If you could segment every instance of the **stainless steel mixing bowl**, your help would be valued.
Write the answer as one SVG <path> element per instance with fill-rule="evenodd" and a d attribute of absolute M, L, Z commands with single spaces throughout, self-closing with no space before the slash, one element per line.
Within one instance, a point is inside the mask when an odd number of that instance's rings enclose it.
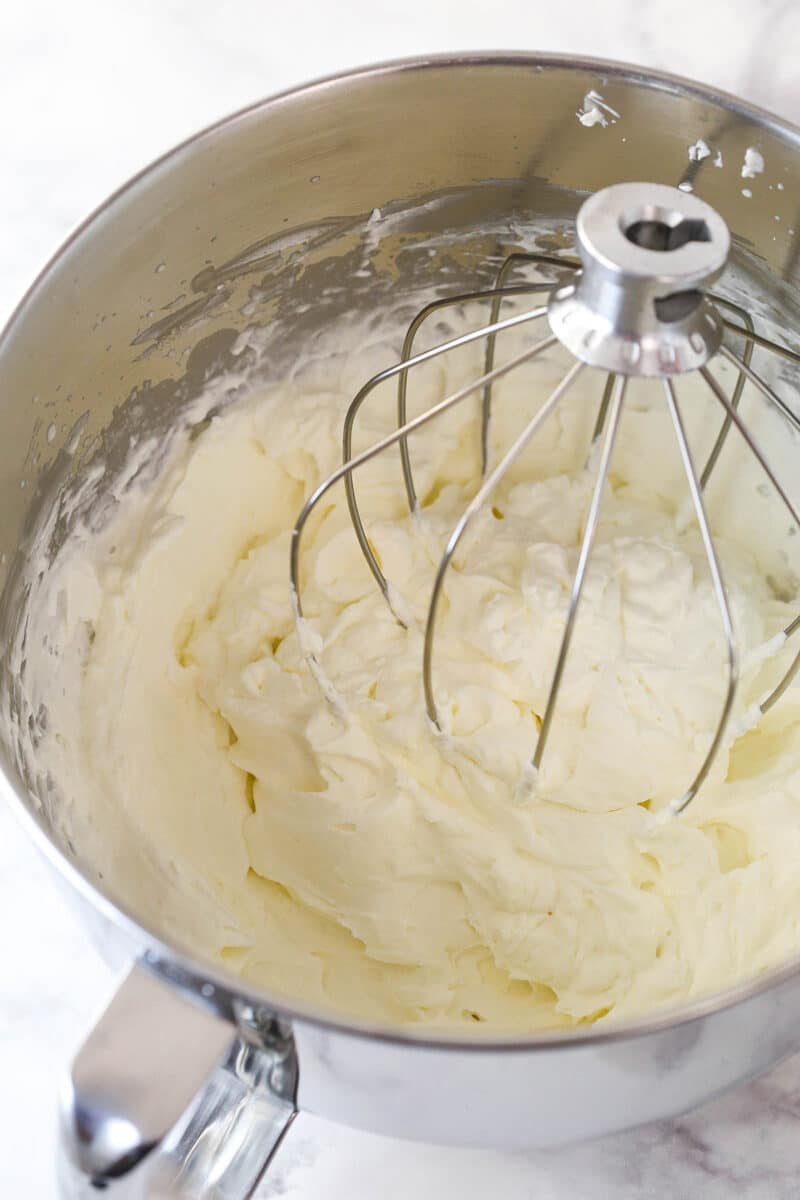
<path fill-rule="evenodd" d="M 798 328 L 800 131 L 733 99 L 685 81 L 610 63 L 531 55 L 486 55 L 394 63 L 322 81 L 257 105 L 194 137 L 132 180 L 74 233 L 21 301 L 0 341 L 0 545 L 2 553 L 2 762 L 5 792 L 109 956 L 130 966 L 119 991 L 74 1061 L 64 1107 L 64 1186 L 74 1192 L 106 1188 L 120 1195 L 248 1196 L 297 1108 L 382 1133 L 465 1145 L 540 1146 L 596 1135 L 679 1112 L 764 1069 L 800 1045 L 800 959 L 724 995 L 610 1030 L 476 1042 L 407 1029 L 377 1029 L 280 1001 L 197 959 L 140 922 L 130 902 L 59 832 L 58 781 L 37 776 L 28 754 L 47 712 L 31 708 L 25 676 L 24 611 L 32 574 L 43 569 L 31 550 L 43 516 L 102 457 L 108 487 L 124 460 L 131 431 L 166 431 L 211 377 L 228 367 L 236 338 L 248 324 L 270 330 L 266 370 L 279 374 L 315 334 L 348 310 L 416 295 L 438 273 L 455 291 L 493 260 L 519 237 L 556 251 L 569 245 L 571 221 L 584 193 L 628 178 L 691 184 L 726 218 L 734 238 L 734 270 L 726 286 L 773 335 Z M 353 278 L 371 211 L 394 215 L 375 251 L 368 279 Z M 620 115 L 606 125 L 581 123 L 576 114 L 592 90 Z M 740 168 L 747 146 L 758 148 L 767 167 L 744 196 Z M 700 137 L 723 155 L 722 170 L 708 157 L 692 163 L 687 148 Z M 67 505 L 52 531 L 51 551 L 70 529 Z M 444 234 L 461 233 L 458 252 Z"/>

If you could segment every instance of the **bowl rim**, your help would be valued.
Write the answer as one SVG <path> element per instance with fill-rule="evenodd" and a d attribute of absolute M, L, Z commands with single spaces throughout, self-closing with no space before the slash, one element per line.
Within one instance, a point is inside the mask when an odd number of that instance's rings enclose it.
<path fill-rule="evenodd" d="M 0 787 L 25 832 L 61 877 L 104 918 L 144 950 L 139 960 L 149 970 L 207 1008 L 229 1018 L 236 1004 L 267 1010 L 279 1018 L 350 1037 L 371 1039 L 411 1049 L 481 1053 L 542 1052 L 599 1045 L 668 1032 L 747 1002 L 800 975 L 800 951 L 784 963 L 733 986 L 691 1002 L 602 1027 L 590 1026 L 564 1031 L 495 1033 L 470 1037 L 434 1027 L 376 1023 L 273 995 L 222 966 L 206 962 L 151 928 L 134 914 L 130 905 L 113 897 L 112 888 L 96 883 L 62 851 L 4 771 L 0 770 Z M 705 101 L 769 130 L 800 149 L 800 126 L 727 92 L 675 74 L 591 56 L 515 51 L 483 51 L 428 54 L 401 58 L 343 70 L 294 85 L 245 106 L 201 128 L 140 168 L 77 224 L 39 270 L 0 329 L 0 357 L 30 302 L 45 288 L 50 277 L 74 245 L 139 184 L 207 140 L 257 116 L 322 91 L 382 77 L 429 70 L 490 67 L 565 70 L 601 75 L 605 81 L 618 80 Z"/>

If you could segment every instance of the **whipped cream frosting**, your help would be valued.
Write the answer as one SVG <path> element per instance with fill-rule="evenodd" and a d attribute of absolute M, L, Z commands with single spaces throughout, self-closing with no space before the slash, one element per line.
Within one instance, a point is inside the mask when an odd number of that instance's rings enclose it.
<path fill-rule="evenodd" d="M 157 481 L 130 494 L 102 533 L 73 537 L 50 572 L 37 620 L 48 636 L 39 677 L 49 716 L 38 756 L 59 782 L 75 849 L 141 917 L 200 954 L 283 996 L 378 1021 L 496 1030 L 545 1030 L 638 1015 L 726 987 L 800 950 L 800 692 L 795 685 L 754 729 L 745 717 L 781 676 L 796 649 L 774 637 L 794 616 L 796 551 L 788 517 L 733 430 L 706 494 L 744 663 L 736 710 L 710 777 L 685 815 L 659 826 L 656 813 L 685 792 L 709 745 L 724 699 L 726 656 L 719 613 L 663 396 L 657 384 L 631 383 L 571 651 L 541 772 L 528 769 L 553 672 L 594 477 L 589 447 L 604 378 L 587 370 L 470 528 L 448 576 L 437 629 L 433 678 L 444 732 L 427 722 L 422 693 L 422 632 L 433 575 L 447 536 L 479 481 L 478 403 L 473 397 L 411 440 L 420 511 L 409 515 L 395 448 L 359 471 L 355 485 L 371 542 L 409 621 L 401 628 L 374 584 L 354 537 L 341 485 L 330 492 L 309 524 L 303 547 L 302 581 L 307 630 L 338 704 L 327 703 L 304 658 L 293 620 L 288 578 L 290 530 L 306 496 L 340 462 L 342 414 L 363 380 L 398 356 L 396 345 L 355 340 L 352 354 L 321 352 L 281 384 L 261 387 L 181 443 Z M 495 460 L 563 375 L 567 358 L 557 350 L 495 385 L 492 441 Z M 481 348 L 472 346 L 419 368 L 408 387 L 414 413 L 481 373 Z M 714 442 L 720 415 L 697 380 L 676 381 L 698 468 Z M 779 420 L 747 389 L 742 410 L 778 456 L 785 484 L 794 451 Z M 393 427 L 393 391 L 385 384 L 367 401 L 355 428 L 358 450 Z M 531 334 L 517 331 L 502 344 L 509 357 Z"/>

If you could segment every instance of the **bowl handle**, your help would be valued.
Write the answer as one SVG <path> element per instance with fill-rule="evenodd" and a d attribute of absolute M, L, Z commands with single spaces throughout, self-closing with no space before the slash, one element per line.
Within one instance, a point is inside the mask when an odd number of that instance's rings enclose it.
<path fill-rule="evenodd" d="M 273 1017 L 253 1023 L 252 1038 L 234 1028 L 227 1020 L 201 1007 L 138 964 L 133 966 L 75 1057 L 62 1095 L 59 1179 L 62 1195 L 70 1200 L 104 1194 L 117 1200 L 212 1197 L 216 1200 L 245 1200 L 252 1196 L 296 1113 L 297 1064 L 291 1032 Z"/>

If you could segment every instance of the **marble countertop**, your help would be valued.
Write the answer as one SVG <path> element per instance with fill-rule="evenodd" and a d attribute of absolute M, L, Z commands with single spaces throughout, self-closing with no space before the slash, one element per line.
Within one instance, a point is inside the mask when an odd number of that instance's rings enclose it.
<path fill-rule="evenodd" d="M 781 0 L 668 0 L 574 0 L 562 6 L 527 0 L 410 0 L 404 5 L 378 0 L 312 0 L 279 6 L 275 0 L 71 0 L 27 0 L 24 5 L 3 5 L 0 17 L 0 141 L 3 157 L 0 193 L 0 320 L 4 319 L 32 275 L 77 220 L 134 170 L 196 128 L 249 101 L 304 79 L 360 63 L 428 51 L 503 47 L 594 54 L 685 74 L 739 94 L 800 122 L 796 67 L 800 38 L 800 6 Z M 351 1131 L 303 1115 L 296 1121 L 260 1194 L 298 1200 L 481 1198 L 492 1192 L 513 1200 L 645 1200 L 700 1196 L 705 1200 L 794 1200 L 800 1181 L 800 1056 L 761 1079 L 687 1117 L 575 1148 L 514 1155 L 409 1145 Z M 113 988 L 113 976 L 94 953 L 9 813 L 0 809 L 0 1195 L 11 1200 L 47 1200 L 55 1195 L 53 1156 L 56 1097 L 60 1076 L 82 1031 Z"/>

